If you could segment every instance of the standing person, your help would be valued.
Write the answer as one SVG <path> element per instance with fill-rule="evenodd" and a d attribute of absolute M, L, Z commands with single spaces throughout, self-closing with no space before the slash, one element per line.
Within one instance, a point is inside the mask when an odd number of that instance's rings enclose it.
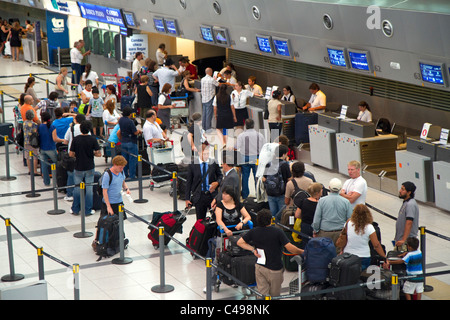
<path fill-rule="evenodd" d="M 182 73 L 185 71 L 189 71 L 191 75 L 191 79 L 193 80 L 198 79 L 198 74 L 196 66 L 190 63 L 189 59 L 187 57 L 183 57 L 179 59 L 180 71 Z"/>
<path fill-rule="evenodd" d="M 372 114 L 369 106 L 367 102 L 365 101 L 360 101 L 358 105 L 359 112 L 357 117 L 357 121 L 358 120 L 366 122 L 372 122 Z"/>
<path fill-rule="evenodd" d="M 8 41 L 9 31 L 10 31 L 8 23 L 6 19 L 4 20 L 2 20 L 0 24 L 0 54 L 4 54 L 4 48 L 5 50 L 6 42 Z M 8 56 L 4 55 L 3 58 L 8 58 L 6 57 Z"/>
<path fill-rule="evenodd" d="M 176 105 L 172 104 L 172 101 L 170 97 L 170 93 L 172 86 L 168 83 L 167 83 L 162 86 L 161 92 L 158 99 L 158 109 L 157 116 L 166 127 L 166 128 L 170 128 L 170 110 Z"/>
<path fill-rule="evenodd" d="M 287 86 L 284 86 L 282 90 L 283 94 L 282 100 L 291 102 L 295 103 L 296 100 L 295 95 L 294 95 L 290 86 L 286 85 Z"/>
<path fill-rule="evenodd" d="M 106 104 L 109 100 L 112 100 L 114 102 L 114 106 L 117 105 L 117 98 L 116 89 L 114 85 L 111 84 L 106 86 L 106 95 L 104 99 L 104 103 Z"/>
<path fill-rule="evenodd" d="M 172 59 L 168 58 L 170 59 L 167 59 L 165 65 L 161 68 L 155 71 L 152 76 L 159 83 L 160 93 L 162 92 L 162 89 L 167 82 L 171 85 L 171 91 L 174 89 L 175 85 L 175 78 L 181 74 L 174 64 Z"/>
<path fill-rule="evenodd" d="M 80 64 L 81 66 L 81 74 L 83 74 L 85 72 L 87 64 L 87 56 L 91 54 L 91 50 L 86 51 L 85 47 L 85 43 L 83 39 L 78 40 L 80 47 L 80 52 L 82 53 L 83 57 Z"/>
<path fill-rule="evenodd" d="M 396 221 L 396 228 L 394 240 L 395 242 L 395 247 L 402 251 L 406 250 L 405 242 L 408 237 L 418 237 L 419 217 L 419 208 L 417 203 L 415 199 L 414 199 L 416 187 L 413 182 L 407 181 L 401 184 L 402 185 L 399 191 L 399 198 L 403 199 L 403 203 L 399 211 L 398 217 Z"/>
<path fill-rule="evenodd" d="M 137 136 L 143 132 L 136 128 L 135 122 L 131 119 L 132 115 L 132 111 L 131 107 L 125 107 L 122 112 L 122 116 L 118 122 L 120 129 L 121 140 L 122 156 L 127 160 L 127 164 L 124 169 L 125 174 L 128 178 L 135 179 L 136 177 L 136 170 L 138 151 L 137 140 Z"/>
<path fill-rule="evenodd" d="M 38 98 L 34 89 L 34 86 L 36 82 L 34 76 L 33 78 L 32 76 L 28 78 L 24 88 L 24 93 L 33 97 L 33 107 L 34 107 L 42 100 L 38 99 Z"/>
<path fill-rule="evenodd" d="M 85 71 L 82 73 L 81 80 L 80 84 L 83 86 L 86 81 L 89 80 L 92 82 L 93 86 L 99 87 L 99 79 L 98 74 L 94 71 L 92 69 L 92 65 L 89 63 L 88 62 L 85 66 Z"/>
<path fill-rule="evenodd" d="M 201 80 L 202 109 L 202 124 L 203 130 L 208 131 L 211 127 L 211 122 L 213 114 L 213 100 L 215 96 L 216 91 L 216 87 L 218 87 L 219 83 L 216 77 L 213 77 L 213 72 L 212 68 L 205 68 L 205 76 Z"/>
<path fill-rule="evenodd" d="M 233 106 L 231 106 L 231 99 L 227 92 L 227 87 L 224 83 L 219 86 L 219 90 L 213 101 L 214 113 L 216 120 L 216 130 L 219 137 L 219 142 L 222 142 L 223 148 L 226 148 L 227 138 L 227 130 L 234 128 L 233 124 L 237 121 L 235 110 Z"/>
<path fill-rule="evenodd" d="M 68 89 L 68 85 L 69 86 L 75 85 L 67 80 L 68 70 L 66 67 L 62 67 L 59 72 L 58 76 L 56 77 L 55 90 L 58 94 L 58 98 L 63 98 L 69 93 Z"/>
<path fill-rule="evenodd" d="M 61 107 L 59 107 L 54 110 L 55 118 L 56 119 L 52 121 L 52 125 L 56 128 L 57 137 L 61 140 L 64 140 L 64 137 L 71 124 L 73 123 L 74 117 L 78 114 L 74 113 L 65 113 Z M 65 142 L 63 141 L 59 141 L 59 143 Z M 57 142 L 57 146 L 58 148 L 58 144 Z"/>
<path fill-rule="evenodd" d="M 268 103 L 268 114 L 269 114 L 268 118 L 269 128 L 271 131 L 271 136 L 278 136 L 281 134 L 282 128 L 282 119 L 281 117 L 282 105 L 280 100 L 282 95 L 280 90 L 275 90 L 272 94 L 272 98 Z"/>
<path fill-rule="evenodd" d="M 34 117 L 32 119 L 35 123 L 39 124 L 41 123 L 38 117 L 37 112 L 33 106 L 33 97 L 30 95 L 25 95 L 24 100 L 24 104 L 21 106 L 20 111 L 22 118 L 22 119 L 26 119 L 26 113 L 28 110 L 32 110 L 33 112 Z"/>
<path fill-rule="evenodd" d="M 74 46 L 70 51 L 71 62 L 72 72 L 72 83 L 76 84 L 80 84 L 81 75 L 82 75 L 81 63 L 85 55 L 89 54 L 91 52 L 89 51 L 84 53 L 84 55 L 81 51 L 81 47 L 84 45 L 78 41 L 74 42 Z"/>
<path fill-rule="evenodd" d="M 291 168 L 292 174 L 292 179 L 287 182 L 286 186 L 285 199 L 285 203 L 287 207 L 293 204 L 293 198 L 298 190 L 299 189 L 306 191 L 313 182 L 309 177 L 304 176 L 305 170 L 305 166 L 303 162 L 299 161 L 293 163 Z"/>
<path fill-rule="evenodd" d="M 122 194 L 122 190 L 127 193 L 125 194 L 132 195 L 125 181 L 125 176 L 123 172 L 124 168 L 127 164 L 126 159 L 120 155 L 116 155 L 112 160 L 112 167 L 108 169 L 111 173 L 111 177 L 108 173 L 104 174 L 101 182 L 102 186 L 103 199 L 102 200 L 101 216 L 108 214 L 110 215 L 119 214 L 119 206 L 123 204 Z"/>
<path fill-rule="evenodd" d="M 256 96 L 261 97 L 264 95 L 263 92 L 262 87 L 257 84 L 256 83 L 256 77 L 254 76 L 249 76 L 248 80 L 248 84 L 245 86 L 247 90 L 248 90 L 254 94 Z"/>
<path fill-rule="evenodd" d="M 300 226 L 301 232 L 306 234 L 311 237 L 313 237 L 313 232 L 312 225 L 314 217 L 318 202 L 322 195 L 323 187 L 321 183 L 315 182 L 310 185 L 306 191 L 308 192 L 310 196 L 302 201 L 297 208 L 295 214 L 295 219 L 301 219 L 301 224 Z"/>
<path fill-rule="evenodd" d="M 263 135 L 259 132 L 254 129 L 254 119 L 246 119 L 245 124 L 246 130 L 238 136 L 236 148 L 242 156 L 241 173 L 242 171 L 242 198 L 245 199 L 249 196 L 249 182 L 250 172 L 252 172 L 256 189 L 256 169 L 257 171 L 256 163 L 258 159 L 261 150 L 266 141 Z"/>
<path fill-rule="evenodd" d="M 11 48 L 12 60 L 13 61 L 19 61 L 19 55 L 21 44 L 22 46 L 21 39 L 21 34 L 23 30 L 18 21 L 14 21 L 10 30 L 7 39 L 9 39 Z"/>
<path fill-rule="evenodd" d="M 132 78 L 134 78 L 135 74 L 140 71 L 141 67 L 142 67 L 141 60 L 143 60 L 144 56 L 145 55 L 141 52 L 136 52 L 135 55 L 135 59 L 133 60 L 132 67 Z"/>
<path fill-rule="evenodd" d="M 81 92 L 80 96 L 81 100 L 80 104 L 79 111 L 80 112 L 86 115 L 88 120 L 89 120 L 88 114 L 89 110 L 89 104 L 90 100 L 93 96 L 92 91 L 92 81 L 90 80 L 86 80 L 84 88 Z"/>
<path fill-rule="evenodd" d="M 351 217 L 346 224 L 347 240 L 346 246 L 342 249 L 343 253 L 349 253 L 358 256 L 361 260 L 362 272 L 371 264 L 371 254 L 369 244 L 369 240 L 376 251 L 382 258 L 386 258 L 386 255 L 378 239 L 374 226 L 372 225 L 373 219 L 371 212 L 365 204 L 359 204 L 355 206 Z"/>
<path fill-rule="evenodd" d="M 76 158 L 74 172 L 74 184 L 79 185 L 83 180 L 86 184 L 85 191 L 86 189 L 85 204 L 85 215 L 91 215 L 95 213 L 93 209 L 93 186 L 88 184 L 92 184 L 94 181 L 95 166 L 94 157 L 100 157 L 102 156 L 100 148 L 96 138 L 90 135 L 91 127 L 91 123 L 85 119 L 80 125 L 80 130 L 81 134 L 73 138 L 69 151 L 69 156 Z M 73 202 L 70 211 L 71 214 L 78 215 L 80 211 L 80 188 L 76 186 L 73 195 Z"/>
<path fill-rule="evenodd" d="M 223 177 L 219 166 L 213 161 L 209 159 L 209 153 L 210 151 L 208 143 L 203 143 L 198 160 L 194 161 L 194 163 L 189 164 L 188 175 L 186 180 L 185 201 L 187 207 L 195 206 L 196 210 L 196 216 L 197 220 L 205 218 L 207 212 L 211 205 L 212 201 L 217 194 L 217 189 Z"/>
<path fill-rule="evenodd" d="M 316 83 L 312 83 L 309 88 L 311 95 L 309 102 L 303 107 L 304 112 L 305 111 L 311 111 L 319 113 L 323 113 L 325 111 L 326 105 L 326 98 L 325 94 L 321 91 L 319 85 Z"/>
<path fill-rule="evenodd" d="M 164 145 L 165 140 L 167 140 L 167 136 L 156 121 L 156 112 L 153 110 L 148 110 L 146 114 L 146 120 L 143 127 L 143 134 L 145 142 L 148 147 L 153 144 Z M 151 154 L 151 150 L 148 150 L 148 154 Z"/>
<path fill-rule="evenodd" d="M 238 81 L 235 86 L 235 90 L 232 91 L 231 96 L 232 101 L 231 103 L 235 110 L 236 117 L 236 121 L 235 125 L 236 129 L 243 129 L 244 125 L 246 119 L 248 119 L 247 102 L 248 97 L 253 97 L 253 93 L 247 90 L 243 89 L 243 85 L 241 81 Z"/>
<path fill-rule="evenodd" d="M 228 152 L 224 150 L 222 153 L 222 158 L 223 164 L 222 162 L 223 177 L 220 183 L 218 193 L 214 200 L 212 202 L 211 207 L 214 209 L 216 205 L 222 198 L 222 193 L 225 187 L 230 187 L 237 199 L 239 199 L 240 191 L 240 179 L 239 175 L 235 169 L 236 154 L 232 151 Z"/>
<path fill-rule="evenodd" d="M 269 206 L 273 216 L 276 216 L 285 204 L 284 198 L 285 198 L 286 185 L 291 175 L 289 164 L 285 159 L 288 152 L 288 148 L 284 145 L 279 145 L 275 152 L 275 157 L 273 160 L 266 168 L 263 180 L 268 199 Z"/>
<path fill-rule="evenodd" d="M 103 110 L 102 117 L 103 122 L 105 126 L 104 128 L 106 137 L 109 137 L 110 133 L 110 130 L 116 126 L 121 116 L 120 115 L 116 110 L 114 101 L 115 100 L 111 99 L 105 103 L 105 109 Z"/>
<path fill-rule="evenodd" d="M 148 84 L 149 82 L 149 77 L 146 75 L 142 75 L 140 79 L 140 84 L 136 86 L 137 100 L 137 106 L 140 110 L 140 117 L 143 118 L 145 117 L 147 111 L 152 108 L 152 99 L 153 93 L 150 88 Z"/>
<path fill-rule="evenodd" d="M 40 150 L 41 170 L 45 186 L 50 186 L 50 180 L 49 173 L 50 175 L 49 165 L 46 163 L 50 161 L 56 165 L 57 160 L 56 143 L 61 143 L 65 140 L 58 138 L 56 128 L 52 124 L 51 115 L 46 111 L 41 114 L 42 125 L 41 123 L 38 129 L 40 140 Z"/>
<path fill-rule="evenodd" d="M 28 109 L 25 113 L 23 117 L 24 121 L 23 123 L 24 141 L 24 149 L 27 166 L 29 170 L 29 174 L 31 173 L 30 156 L 30 151 L 33 152 L 33 159 L 34 175 L 36 176 L 40 174 L 37 172 L 38 166 L 38 161 L 39 149 L 31 146 L 30 143 L 30 138 L 32 134 L 37 132 L 39 124 L 34 121 L 33 120 L 35 116 L 35 111 L 32 109 Z"/>
<path fill-rule="evenodd" d="M 341 196 L 349 200 L 353 208 L 358 204 L 365 204 L 366 197 L 367 191 L 367 183 L 365 179 L 361 175 L 361 165 L 358 161 L 354 160 L 348 163 L 348 172 L 350 179 L 346 180 L 340 192 Z"/>
<path fill-rule="evenodd" d="M 244 249 L 251 251 L 257 258 L 261 258 L 261 253 L 264 253 L 265 258 L 265 262 L 257 261 L 255 268 L 255 273 L 258 293 L 259 292 L 265 296 L 279 296 L 281 292 L 281 288 L 284 278 L 284 268 L 282 262 L 282 249 L 284 248 L 288 251 L 294 254 L 303 254 L 304 250 L 292 245 L 283 231 L 276 227 L 271 225 L 272 219 L 271 211 L 264 209 L 258 212 L 257 219 L 257 227 L 247 232 L 238 240 L 237 244 Z"/>
<path fill-rule="evenodd" d="M 167 52 L 165 49 L 165 44 L 163 43 L 161 43 L 158 47 L 156 51 L 156 61 L 159 67 L 162 67 L 165 61 L 166 58 L 167 60 Z"/>
<path fill-rule="evenodd" d="M 325 197 L 320 198 L 315 212 L 314 219 L 312 224 L 314 237 L 324 237 L 331 238 L 334 244 L 335 244 L 346 222 L 352 216 L 352 208 L 350 202 L 346 199 L 340 196 L 339 193 L 342 187 L 342 182 L 336 178 L 330 179 L 329 187 L 330 193 Z M 337 253 L 339 254 L 339 249 L 337 249 Z"/>
<path fill-rule="evenodd" d="M 93 127 L 93 132 L 94 136 L 97 136 L 97 129 L 100 128 L 99 137 L 103 137 L 103 130 L 104 126 L 103 119 L 103 110 L 104 103 L 103 99 L 99 96 L 99 92 L 98 87 L 93 87 L 91 93 L 92 91 L 92 97 L 89 102 L 88 112 L 86 113 L 86 117 L 91 116 L 91 119 Z"/>

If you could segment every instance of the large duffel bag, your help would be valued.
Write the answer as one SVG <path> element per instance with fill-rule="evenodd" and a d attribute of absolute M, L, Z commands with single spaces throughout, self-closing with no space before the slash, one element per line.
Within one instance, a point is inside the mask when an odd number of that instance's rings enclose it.
<path fill-rule="evenodd" d="M 159 248 L 159 227 L 163 226 L 165 232 L 172 236 L 177 232 L 181 232 L 182 225 L 186 220 L 186 216 L 178 212 L 174 213 L 170 212 L 166 213 L 160 213 L 154 212 L 154 216 L 159 216 L 158 220 L 154 223 L 152 219 L 152 223 L 156 228 L 149 227 L 150 231 L 148 235 L 149 240 L 151 240 L 155 248 Z M 166 245 L 170 242 L 171 238 L 164 234 L 164 244 Z"/>
<path fill-rule="evenodd" d="M 217 228 L 217 223 L 208 217 L 206 218 L 197 220 L 192 228 L 188 238 L 186 240 L 187 247 L 191 249 L 195 252 L 204 257 L 208 251 L 208 240 L 215 236 Z"/>
<path fill-rule="evenodd" d="M 305 248 L 304 257 L 304 263 L 305 273 L 308 281 L 312 283 L 321 283 L 326 282 L 329 274 L 329 265 L 333 258 L 336 257 L 336 249 L 333 242 L 330 238 L 320 237 L 316 237 L 309 240 Z"/>

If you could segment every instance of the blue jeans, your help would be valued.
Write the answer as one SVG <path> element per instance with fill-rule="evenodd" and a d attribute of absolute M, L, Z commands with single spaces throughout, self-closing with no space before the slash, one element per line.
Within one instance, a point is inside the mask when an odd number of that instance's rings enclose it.
<path fill-rule="evenodd" d="M 94 177 L 95 169 L 84 171 L 80 171 L 74 170 L 73 174 L 74 178 L 74 184 L 78 185 L 83 181 L 87 184 L 94 182 Z M 93 186 L 85 186 L 86 193 L 85 200 L 85 214 L 90 214 L 90 212 L 93 207 Z M 75 186 L 73 193 L 74 199 L 72 205 L 72 211 L 76 214 L 80 212 L 80 188 Z"/>
<path fill-rule="evenodd" d="M 136 168 L 137 164 L 138 148 L 137 144 L 132 142 L 121 143 L 122 151 L 122 156 L 127 160 L 127 164 L 124 168 L 124 170 L 125 176 L 135 180 L 136 176 Z"/>
<path fill-rule="evenodd" d="M 273 217 L 275 217 L 278 213 L 285 205 L 284 198 L 286 197 L 283 195 L 279 196 L 268 196 L 268 199 L 269 207 Z"/>
<path fill-rule="evenodd" d="M 56 164 L 57 160 L 57 154 L 56 150 L 42 150 L 41 148 L 39 156 L 41 161 L 41 169 L 44 182 L 45 185 L 48 186 L 50 185 L 50 179 L 49 175 L 51 170 L 50 169 L 50 165 L 47 163 L 52 163 Z"/>
<path fill-rule="evenodd" d="M 243 199 L 246 199 L 249 195 L 249 186 L 248 179 L 249 181 L 250 172 L 252 171 L 256 189 L 256 170 L 257 168 L 255 163 L 256 163 L 257 156 L 243 156 L 243 160 L 244 164 L 241 165 L 242 175 L 242 189 L 241 194 Z"/>
<path fill-rule="evenodd" d="M 74 171 L 70 172 L 71 171 L 67 171 L 68 179 L 67 177 L 67 182 L 66 184 L 67 186 L 74 185 Z M 67 196 L 69 197 L 73 197 L 74 192 L 74 188 L 66 188 Z"/>
<path fill-rule="evenodd" d="M 202 103 L 202 126 L 205 131 L 206 131 L 211 128 L 211 123 L 213 115 L 213 105 L 212 105 L 214 98 L 211 99 L 211 100 L 205 103 Z"/>

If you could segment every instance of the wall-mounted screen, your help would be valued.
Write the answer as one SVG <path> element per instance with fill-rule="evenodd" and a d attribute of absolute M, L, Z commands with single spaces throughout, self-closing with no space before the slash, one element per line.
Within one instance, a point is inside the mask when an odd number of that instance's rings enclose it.
<path fill-rule="evenodd" d="M 177 23 L 178 22 L 174 19 L 164 18 L 164 20 L 166 28 L 167 33 L 174 35 L 179 35 L 179 31 Z"/>
<path fill-rule="evenodd" d="M 357 70 L 370 72 L 372 70 L 371 63 L 370 54 L 368 51 L 364 51 L 348 49 L 348 54 L 351 68 Z"/>
<path fill-rule="evenodd" d="M 334 66 L 345 68 L 347 68 L 347 62 L 345 48 L 327 46 L 327 51 L 329 59 L 330 64 Z"/>
<path fill-rule="evenodd" d="M 272 41 L 271 36 L 261 35 L 256 35 L 256 38 L 259 51 L 266 54 L 273 54 Z"/>
<path fill-rule="evenodd" d="M 442 63 L 438 63 L 419 61 L 419 65 L 421 76 L 423 81 L 429 83 L 442 86 L 445 86 L 446 84 L 444 73 L 445 68 L 443 64 Z"/>
<path fill-rule="evenodd" d="M 202 37 L 203 40 L 212 43 L 214 43 L 214 38 L 211 26 L 207 26 L 204 25 L 200 26 L 200 29 Z"/>
<path fill-rule="evenodd" d="M 273 44 L 275 52 L 276 55 L 288 58 L 292 58 L 292 52 L 290 44 L 290 40 L 288 39 L 276 37 L 272 37 Z"/>
<path fill-rule="evenodd" d="M 213 34 L 216 44 L 224 46 L 230 46 L 230 41 L 228 31 L 226 28 L 217 27 L 213 27 Z"/>
<path fill-rule="evenodd" d="M 136 20 L 133 12 L 126 11 L 122 10 L 123 16 L 123 18 L 128 28 L 136 28 L 137 26 Z"/>
<path fill-rule="evenodd" d="M 156 31 L 163 33 L 166 33 L 166 27 L 165 29 L 164 19 L 161 17 L 154 17 L 153 20 Z"/>

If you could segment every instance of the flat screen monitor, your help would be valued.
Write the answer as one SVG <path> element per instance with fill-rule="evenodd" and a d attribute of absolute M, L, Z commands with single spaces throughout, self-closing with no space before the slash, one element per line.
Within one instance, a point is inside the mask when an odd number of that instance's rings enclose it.
<path fill-rule="evenodd" d="M 441 86 L 445 86 L 446 84 L 444 76 L 444 71 L 445 69 L 443 63 L 435 63 L 431 62 L 419 61 L 419 66 L 422 79 L 424 82 L 432 84 Z"/>
<path fill-rule="evenodd" d="M 256 35 L 256 37 L 258 48 L 261 53 L 269 54 L 273 54 L 272 41 L 271 36 L 261 35 Z"/>
<path fill-rule="evenodd" d="M 368 51 L 364 51 L 348 49 L 348 54 L 351 68 L 357 70 L 370 72 L 372 69 L 371 65 L 370 54 Z"/>
<path fill-rule="evenodd" d="M 210 43 L 214 43 L 214 38 L 212 28 L 213 27 L 209 26 L 201 25 L 200 27 L 201 35 L 203 40 Z"/>
<path fill-rule="evenodd" d="M 230 41 L 228 31 L 226 28 L 217 27 L 213 27 L 213 34 L 215 41 L 216 44 L 224 46 L 230 46 Z"/>
<path fill-rule="evenodd" d="M 154 17 L 153 20 L 155 28 L 157 32 L 166 33 L 166 27 L 165 29 L 164 19 L 161 17 Z"/>
<path fill-rule="evenodd" d="M 126 11 L 122 10 L 123 18 L 128 28 L 136 28 L 137 26 L 136 20 L 133 12 Z"/>
<path fill-rule="evenodd" d="M 164 18 L 164 20 L 166 28 L 167 33 L 178 36 L 179 35 L 179 31 L 176 19 Z"/>
<path fill-rule="evenodd" d="M 275 53 L 278 57 L 279 56 L 287 58 L 292 58 L 292 52 L 290 44 L 290 40 L 288 39 L 276 37 L 272 37 L 273 44 Z"/>
<path fill-rule="evenodd" d="M 346 56 L 345 48 L 327 46 L 327 51 L 329 59 L 330 64 L 334 66 L 345 68 L 348 66 Z"/>

